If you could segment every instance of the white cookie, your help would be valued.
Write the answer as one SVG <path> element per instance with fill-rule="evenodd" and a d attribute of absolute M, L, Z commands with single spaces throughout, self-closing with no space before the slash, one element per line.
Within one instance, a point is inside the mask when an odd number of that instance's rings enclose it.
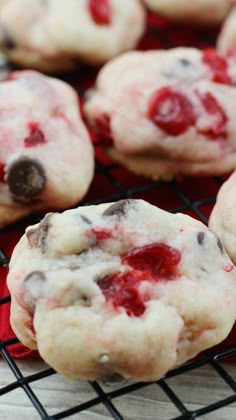
<path fill-rule="evenodd" d="M 134 52 L 127 53 L 105 65 L 99 73 L 94 91 L 89 94 L 85 107 L 85 113 L 89 122 L 103 141 L 106 140 L 105 150 L 111 157 L 127 166 L 135 172 L 157 179 L 161 178 L 168 179 L 182 175 L 218 174 L 228 172 L 236 167 L 236 124 L 234 112 L 236 101 L 236 92 L 234 86 L 235 66 L 231 68 L 225 59 L 221 57 L 212 49 L 202 51 L 192 48 L 177 48 L 166 51 Z"/>
<path fill-rule="evenodd" d="M 0 5 L 0 40 L 1 48 L 11 61 L 22 66 L 50 72 L 72 69 L 78 66 L 79 61 L 97 65 L 105 62 L 117 54 L 135 47 L 144 31 L 145 27 L 145 14 L 144 9 L 139 0 L 82 0 L 33 0 L 1 0 Z"/>
<path fill-rule="evenodd" d="M 0 227 L 9 224 L 33 212 L 51 209 L 64 209 L 76 204 L 81 200 L 87 191 L 93 176 L 94 168 L 94 161 L 93 150 L 89 136 L 79 112 L 78 99 L 76 92 L 67 84 L 59 80 L 47 77 L 34 71 L 13 72 L 10 77 L 0 83 L 1 114 L 0 119 Z"/>
<path fill-rule="evenodd" d="M 225 21 L 223 25 L 217 41 L 218 50 L 223 54 L 231 56 L 235 61 L 236 49 L 236 7 L 234 7 L 229 15 Z"/>
<path fill-rule="evenodd" d="M 152 10 L 159 13 L 164 16 L 172 20 L 177 21 L 184 22 L 188 24 L 191 23 L 201 25 L 213 25 L 221 23 L 226 17 L 230 10 L 232 5 L 236 3 L 235 0 L 166 0 L 144 0 L 145 4 Z"/>
<path fill-rule="evenodd" d="M 236 311 L 236 271 L 216 235 L 201 223 L 183 214 L 171 214 L 140 200 L 123 200 L 118 202 L 69 210 L 61 214 L 55 213 L 49 214 L 37 225 L 29 227 L 13 252 L 8 279 L 8 285 L 12 295 L 11 314 L 12 326 L 20 340 L 31 348 L 37 348 L 43 359 L 59 372 L 69 378 L 81 377 L 89 379 L 114 379 L 118 376 L 145 381 L 157 380 L 170 369 L 193 357 L 202 350 L 216 344 L 225 338 L 234 324 Z"/>
<path fill-rule="evenodd" d="M 221 239 L 223 243 L 225 248 L 235 265 L 236 263 L 236 217 L 235 213 L 236 203 L 236 171 L 235 171 L 222 186 L 219 191 L 216 203 L 211 214 L 209 222 L 209 226 L 218 234 Z"/>

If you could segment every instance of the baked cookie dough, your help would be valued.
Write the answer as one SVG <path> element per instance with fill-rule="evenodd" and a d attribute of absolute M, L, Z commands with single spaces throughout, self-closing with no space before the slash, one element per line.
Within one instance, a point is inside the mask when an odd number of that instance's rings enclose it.
<path fill-rule="evenodd" d="M 170 369 L 193 357 L 202 350 L 218 343 L 226 337 L 234 324 L 236 312 L 236 271 L 216 235 L 201 223 L 183 214 L 171 214 L 140 200 L 124 200 L 117 202 L 69 210 L 61 214 L 55 213 L 48 214 L 38 225 L 30 226 L 14 250 L 10 264 L 8 283 L 11 294 L 11 324 L 17 336 L 26 346 L 38 350 L 43 359 L 56 370 L 68 378 L 80 377 L 95 380 L 113 380 L 122 377 L 145 381 L 157 380 Z"/>
<path fill-rule="evenodd" d="M 70 70 L 77 67 L 80 61 L 99 66 L 121 52 L 134 48 L 137 44 L 145 28 L 145 11 L 139 0 L 51 0 L 44 1 L 40 0 L 1 0 L 0 5 L 0 47 L 10 60 L 18 65 L 48 72 L 57 72 L 65 70 Z"/>
<path fill-rule="evenodd" d="M 99 73 L 94 90 L 89 93 L 85 106 L 85 113 L 90 124 L 104 143 L 104 149 L 108 155 L 135 172 L 146 175 L 154 179 L 170 179 L 184 175 L 222 174 L 236 168 L 236 134 L 235 115 L 236 91 L 234 86 L 235 74 L 235 64 L 232 68 L 214 49 L 199 50 L 192 48 L 177 48 L 165 51 L 135 52 L 127 53 L 107 63 Z"/>
<path fill-rule="evenodd" d="M 13 73 L 5 80 L 0 83 L 1 114 L 0 119 L 0 227 L 9 224 L 31 213 L 52 209 L 64 209 L 78 203 L 83 197 L 87 191 L 93 176 L 94 168 L 94 161 L 93 150 L 88 133 L 79 113 L 77 93 L 67 84 L 54 78 L 50 78 L 34 71 L 20 71 Z"/>
<path fill-rule="evenodd" d="M 220 189 L 218 194 L 216 203 L 211 214 L 209 222 L 209 226 L 218 234 L 221 239 L 223 243 L 225 248 L 235 265 L 236 263 L 236 217 L 235 213 L 236 203 L 236 171 L 235 170 L 233 174 L 224 183 Z"/>
<path fill-rule="evenodd" d="M 235 62 L 236 56 L 236 7 L 234 7 L 229 15 L 223 24 L 222 28 L 217 41 L 217 45 L 218 49 L 221 53 L 234 59 Z"/>
<path fill-rule="evenodd" d="M 165 0 L 144 0 L 144 3 L 152 10 L 174 21 L 184 22 L 188 24 L 207 25 L 215 25 L 221 23 L 225 19 L 231 8 L 233 4 L 236 4 L 235 0 Z"/>

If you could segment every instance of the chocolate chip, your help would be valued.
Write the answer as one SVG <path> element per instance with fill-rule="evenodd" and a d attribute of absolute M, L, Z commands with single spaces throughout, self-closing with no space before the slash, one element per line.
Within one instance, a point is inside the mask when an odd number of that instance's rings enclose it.
<path fill-rule="evenodd" d="M 204 241 L 205 235 L 205 233 L 203 232 L 199 232 L 197 236 L 197 240 L 200 246 L 201 245 L 202 245 Z"/>
<path fill-rule="evenodd" d="M 81 302 L 82 306 L 89 307 L 91 306 L 91 300 L 88 296 L 84 295 L 82 295 L 80 300 L 80 304 Z"/>
<path fill-rule="evenodd" d="M 90 219 L 83 215 L 80 215 L 81 219 L 87 224 L 91 225 L 92 223 Z"/>
<path fill-rule="evenodd" d="M 189 66 L 193 66 L 193 65 L 189 60 L 185 59 L 180 59 L 179 62 L 180 62 L 182 66 L 186 67 Z"/>
<path fill-rule="evenodd" d="M 53 213 L 48 213 L 42 220 L 37 228 L 33 228 L 29 230 L 27 230 L 26 235 L 26 236 L 31 247 L 40 247 L 42 248 L 42 252 L 44 253 L 46 249 L 46 241 L 49 229 L 50 229 L 51 225 L 51 220 Z"/>
<path fill-rule="evenodd" d="M 37 282 L 41 281 L 39 282 L 43 282 L 47 279 L 46 278 L 45 274 L 41 271 L 34 271 L 32 272 L 26 276 L 25 280 L 23 281 L 25 282 L 32 281 Z"/>
<path fill-rule="evenodd" d="M 15 200 L 25 203 L 31 203 L 35 201 L 45 188 L 46 184 L 46 178 L 45 171 L 41 163 L 35 160 L 30 158 L 25 157 L 19 159 L 12 163 L 7 172 L 7 182 L 10 190 Z"/>
<path fill-rule="evenodd" d="M 222 254 L 224 253 L 224 249 L 222 243 L 218 237 L 217 238 L 217 245 Z"/>
<path fill-rule="evenodd" d="M 72 271 L 76 271 L 80 269 L 81 268 L 80 265 L 76 264 L 73 264 L 69 266 L 69 269 Z"/>
<path fill-rule="evenodd" d="M 126 199 L 118 201 L 107 208 L 103 213 L 104 216 L 109 216 L 116 215 L 120 216 L 125 214 L 126 210 L 126 207 L 133 201 L 130 199 Z"/>
<path fill-rule="evenodd" d="M 15 41 L 12 36 L 6 28 L 1 28 L 1 40 L 0 42 L 2 47 L 8 50 L 12 50 L 17 48 L 17 45 Z"/>

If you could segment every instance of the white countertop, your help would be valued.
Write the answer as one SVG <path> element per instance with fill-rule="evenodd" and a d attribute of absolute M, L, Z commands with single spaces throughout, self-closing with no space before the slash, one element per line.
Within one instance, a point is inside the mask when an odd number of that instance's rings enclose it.
<path fill-rule="evenodd" d="M 208 365 L 185 373 L 166 381 L 167 383 L 189 410 L 194 410 L 234 394 L 212 367 Z M 124 420 L 168 420 L 177 417 L 180 413 L 157 384 L 151 384 L 146 387 L 116 398 L 112 399 L 113 404 L 123 416 Z M 33 382 L 29 385 L 49 415 L 53 415 L 93 398 L 97 398 L 97 395 L 88 382 L 79 380 L 72 383 L 68 382 L 59 375 L 53 375 Z M 0 420 L 32 420 L 41 418 L 25 393 L 23 389 L 19 388 L 0 396 Z M 83 420 L 107 420 L 113 418 L 109 412 L 103 404 L 99 404 L 90 409 L 73 415 L 68 418 Z M 236 420 L 236 402 L 226 407 L 198 418 L 208 420 Z M 25 377 L 48 368 L 45 364 L 38 360 L 17 360 L 17 365 Z M 15 377 L 5 362 L 1 358 L 0 363 L 0 389 L 5 386 L 15 381 Z M 236 363 L 226 364 L 225 362 L 224 367 L 235 379 L 236 375 Z M 107 386 L 103 386 L 104 391 L 109 392 L 129 383 L 125 383 Z"/>

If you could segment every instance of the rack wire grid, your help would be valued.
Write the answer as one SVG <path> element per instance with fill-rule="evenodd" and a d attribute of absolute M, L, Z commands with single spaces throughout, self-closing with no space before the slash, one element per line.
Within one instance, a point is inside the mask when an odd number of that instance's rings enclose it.
<path fill-rule="evenodd" d="M 36 358 L 30 361 L 30 369 L 25 367 L 23 360 L 15 359 L 11 356 L 11 348 L 19 342 L 15 336 L 5 339 L 0 336 L 0 350 L 2 357 L 1 363 L 5 364 L 9 373 L 0 379 L 0 419 L 10 418 L 4 408 L 5 401 L 4 396 L 8 395 L 14 405 L 15 391 L 28 401 L 28 405 L 33 408 L 33 414 L 18 412 L 17 418 L 27 419 L 38 418 L 50 420 L 67 418 L 73 415 L 80 419 L 109 418 L 120 419 L 165 419 L 180 420 L 200 418 L 209 419 L 236 419 L 236 408 L 232 411 L 227 409 L 236 401 L 236 382 L 234 378 L 236 371 L 233 363 L 225 363 L 236 355 L 236 346 L 231 345 L 202 352 L 197 359 L 169 372 L 157 382 L 149 383 L 123 382 L 112 385 L 77 380 L 72 384 L 68 383 L 53 370 L 45 365 Z M 129 197 L 144 199 L 172 213 L 183 212 L 192 216 L 207 224 L 209 215 L 214 204 L 217 192 L 224 179 L 217 177 L 194 178 L 171 182 L 151 181 L 143 177 L 132 174 L 106 158 L 101 151 L 101 146 L 98 141 L 95 145 L 96 153 L 96 175 L 86 199 L 80 205 L 98 204 L 104 202 L 110 202 Z M 170 27 L 157 21 L 150 14 L 148 30 L 140 44 L 140 48 L 156 47 L 154 40 L 158 40 L 159 45 L 166 47 L 181 45 L 201 46 L 212 45 L 215 41 L 216 31 L 193 30 L 189 38 L 189 29 L 174 25 Z M 0 229 L 0 281 L 5 281 L 11 252 L 4 251 L 6 238 L 13 234 L 16 226 Z M 189 388 L 189 378 L 194 378 L 195 386 L 190 386 L 191 395 L 200 393 L 201 406 L 191 403 L 184 397 L 184 389 Z M 42 392 L 42 389 L 53 390 L 53 399 L 55 399 L 55 407 L 62 407 L 61 400 L 68 400 L 63 410 L 50 410 L 50 403 Z M 82 69 L 79 73 L 79 80 L 94 80 L 94 70 Z M 68 79 L 78 90 L 82 96 L 85 90 L 78 81 L 78 74 L 68 76 Z M 39 221 L 35 216 L 17 225 L 23 232 L 24 227 Z M 0 310 L 10 305 L 10 295 L 0 297 Z M 220 393 L 214 394 L 215 384 L 221 382 Z M 198 386 L 199 379 L 205 383 L 205 388 L 202 392 Z M 208 375 L 209 369 L 213 378 L 210 383 Z M 168 414 L 165 408 L 165 404 L 168 404 Z M 152 400 L 148 397 L 153 394 Z M 123 402 L 126 401 L 126 409 Z M 73 392 L 74 398 L 70 397 Z"/>

